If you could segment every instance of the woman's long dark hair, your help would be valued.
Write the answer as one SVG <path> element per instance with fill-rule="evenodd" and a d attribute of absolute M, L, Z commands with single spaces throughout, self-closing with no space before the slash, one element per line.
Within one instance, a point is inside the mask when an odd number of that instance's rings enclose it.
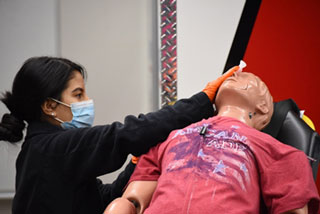
<path fill-rule="evenodd" d="M 74 71 L 80 72 L 85 79 L 86 77 L 86 72 L 82 66 L 64 58 L 50 57 L 33 57 L 26 61 L 16 75 L 13 84 L 11 92 L 7 91 L 1 95 L 0 100 L 4 103 L 11 113 L 3 115 L 0 125 L 0 139 L 14 143 L 20 141 L 23 137 L 23 130 L 25 126 L 24 121 L 29 122 L 40 120 L 41 112 L 41 106 L 47 98 L 51 97 L 53 98 L 60 99 L 61 93 L 67 86 L 68 81 L 71 79 Z"/>

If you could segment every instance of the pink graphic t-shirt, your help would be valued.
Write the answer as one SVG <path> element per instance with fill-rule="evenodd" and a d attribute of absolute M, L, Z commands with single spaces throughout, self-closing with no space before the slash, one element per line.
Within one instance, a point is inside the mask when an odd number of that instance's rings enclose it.
<path fill-rule="evenodd" d="M 268 135 L 256 130 L 237 120 L 227 117 L 214 117 L 194 124 L 180 130 L 173 131 L 165 142 L 153 148 L 145 155 L 141 156 L 137 166 L 129 182 L 136 181 L 157 181 L 158 183 L 149 206 L 144 213 L 148 214 L 161 213 L 176 214 L 199 213 L 203 214 L 210 213 L 265 213 L 267 207 L 269 213 L 278 213 L 302 207 L 309 202 L 309 213 L 317 213 L 319 206 L 319 196 L 313 178 L 310 166 L 305 154 L 301 151 L 280 142 Z M 207 127 L 204 135 L 199 134 L 203 127 Z"/>

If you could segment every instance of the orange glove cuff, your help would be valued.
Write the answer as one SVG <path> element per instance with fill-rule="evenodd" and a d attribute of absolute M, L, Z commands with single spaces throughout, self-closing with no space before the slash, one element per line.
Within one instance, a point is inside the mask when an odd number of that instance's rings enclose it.
<path fill-rule="evenodd" d="M 132 156 L 131 160 L 133 164 L 137 164 L 138 163 L 139 157 L 133 156 Z"/>

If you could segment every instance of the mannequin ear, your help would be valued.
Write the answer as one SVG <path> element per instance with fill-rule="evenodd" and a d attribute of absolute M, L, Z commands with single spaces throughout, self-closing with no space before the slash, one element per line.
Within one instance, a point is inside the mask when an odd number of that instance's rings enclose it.
<path fill-rule="evenodd" d="M 267 103 L 266 101 L 261 101 L 256 107 L 256 111 L 257 113 L 255 117 L 253 117 L 255 121 L 254 123 L 255 125 L 254 127 L 259 130 L 260 130 L 266 126 L 270 121 L 271 117 L 270 113 L 272 112 L 272 108 L 271 110 L 270 107 Z M 273 108 L 273 105 L 272 106 Z"/>
<path fill-rule="evenodd" d="M 54 111 L 57 105 L 57 103 L 55 101 L 48 99 L 47 98 L 41 106 L 41 108 L 44 114 L 49 116 L 53 116 L 51 115 L 55 114 Z"/>
<path fill-rule="evenodd" d="M 267 114 L 270 110 L 266 102 L 264 100 L 262 101 L 258 104 L 257 105 L 256 107 L 259 112 L 263 114 Z"/>

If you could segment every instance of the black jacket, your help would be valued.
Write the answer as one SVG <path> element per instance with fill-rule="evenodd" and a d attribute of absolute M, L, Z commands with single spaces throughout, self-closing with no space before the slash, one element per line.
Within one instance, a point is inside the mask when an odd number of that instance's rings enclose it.
<path fill-rule="evenodd" d="M 147 152 L 149 148 L 164 140 L 172 130 L 184 127 L 192 123 L 213 115 L 213 108 L 207 96 L 202 92 L 189 99 L 180 100 L 173 106 L 168 106 L 156 112 L 137 117 L 127 116 L 123 124 L 119 122 L 115 122 L 110 125 L 98 126 L 87 128 L 65 130 L 60 127 L 42 122 L 29 123 L 26 137 L 16 163 L 16 192 L 13 202 L 13 214 L 36 214 L 40 213 L 47 214 L 83 214 L 101 214 L 109 202 L 119 195 L 110 193 L 110 187 L 101 184 L 95 177 L 118 170 L 124 163 L 130 153 L 137 156 Z M 124 186 L 120 185 L 117 191 Z"/>

